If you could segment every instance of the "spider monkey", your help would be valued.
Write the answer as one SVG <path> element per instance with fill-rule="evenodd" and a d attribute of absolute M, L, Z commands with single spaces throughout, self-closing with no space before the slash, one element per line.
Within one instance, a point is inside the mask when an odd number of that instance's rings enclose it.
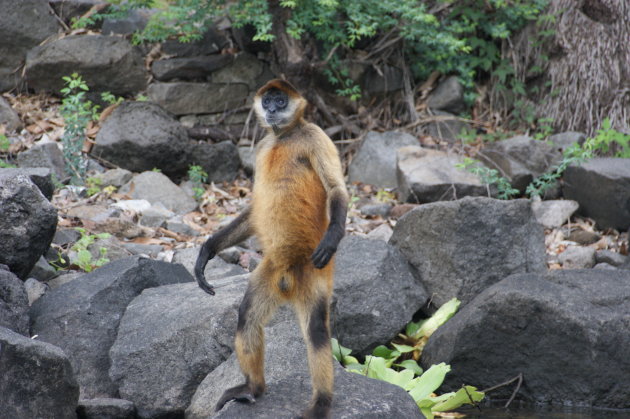
<path fill-rule="evenodd" d="M 214 296 L 214 289 L 206 280 L 203 273 L 208 260 L 221 250 L 239 243 L 254 233 L 263 247 L 263 260 L 253 272 L 239 310 L 235 346 L 241 369 L 246 383 L 226 390 L 216 405 L 217 412 L 229 401 L 254 402 L 265 390 L 264 367 L 264 326 L 280 304 L 291 303 L 296 313 L 306 345 L 313 390 L 311 405 L 301 414 L 303 418 L 330 418 L 333 389 L 333 370 L 329 324 L 329 308 L 333 286 L 334 254 L 344 234 L 348 197 L 338 153 L 330 138 L 317 126 L 304 120 L 303 116 L 307 102 L 289 82 L 275 78 L 258 90 L 254 99 L 254 109 L 261 126 L 267 130 L 267 134 L 257 147 L 255 178 L 251 205 L 226 227 L 210 237 L 201 248 L 195 267 L 195 274 L 198 284 L 206 292 Z"/>

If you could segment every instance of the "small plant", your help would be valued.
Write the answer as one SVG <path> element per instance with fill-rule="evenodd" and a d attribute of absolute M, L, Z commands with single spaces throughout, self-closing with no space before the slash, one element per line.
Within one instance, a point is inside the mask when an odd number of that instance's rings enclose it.
<path fill-rule="evenodd" d="M 466 170 L 480 177 L 482 183 L 489 185 L 495 185 L 497 189 L 497 199 L 508 200 L 518 195 L 519 193 L 518 189 L 512 187 L 508 179 L 500 175 L 496 169 L 491 169 L 481 165 L 473 159 L 469 158 L 465 158 L 463 162 L 455 166 L 460 169 Z"/>
<path fill-rule="evenodd" d="M 8 152 L 10 144 L 10 142 L 8 138 L 4 134 L 0 134 L 0 152 L 5 153 L 3 152 Z M 4 160 L 5 159 L 0 158 L 0 168 L 15 168 L 16 166 L 9 163 Z"/>
<path fill-rule="evenodd" d="M 351 350 L 340 345 L 336 339 L 332 339 L 333 356 L 350 371 L 399 386 L 406 390 L 414 400 L 426 418 L 433 418 L 436 413 L 453 410 L 465 404 L 477 403 L 483 399 L 485 393 L 479 392 L 474 386 L 464 386 L 456 392 L 451 392 L 437 396 L 433 393 L 439 388 L 450 369 L 445 363 L 434 365 L 424 372 L 416 360 L 428 337 L 441 325 L 454 315 L 460 304 L 458 300 L 454 299 L 444 304 L 431 318 L 418 323 L 411 323 L 407 327 L 407 339 L 415 345 L 392 344 L 394 350 L 382 345 L 374 349 L 372 355 L 366 357 L 363 365 L 351 354 Z M 401 357 L 413 356 L 414 359 L 399 360 Z"/>
<path fill-rule="evenodd" d="M 101 94 L 101 98 L 102 100 L 110 105 L 117 105 L 123 102 L 125 98 L 121 97 L 116 97 L 115 95 L 110 92 L 102 92 Z"/>
<path fill-rule="evenodd" d="M 65 129 L 62 137 L 63 151 L 66 167 L 66 171 L 71 178 L 72 183 L 78 184 L 83 182 L 87 168 L 87 160 L 82 151 L 84 141 L 86 137 L 86 131 L 89 122 L 98 119 L 98 107 L 90 101 L 86 99 L 85 94 L 89 89 L 87 85 L 77 73 L 74 73 L 70 76 L 64 76 L 63 79 L 66 86 L 60 91 L 64 97 L 60 108 L 60 112 L 65 122 Z"/>
<path fill-rule="evenodd" d="M 610 151 L 614 151 L 614 157 L 630 158 L 630 135 L 617 131 L 611 128 L 611 123 L 609 118 L 606 118 L 602 123 L 602 127 L 596 131 L 597 135 L 586 142 L 590 142 L 594 151 L 599 151 L 603 153 L 609 153 Z"/>
<path fill-rule="evenodd" d="M 102 190 L 102 179 L 98 177 L 88 177 L 86 180 L 86 194 L 90 197 L 94 195 Z"/>
<path fill-rule="evenodd" d="M 193 185 L 194 198 L 197 200 L 201 199 L 206 189 L 203 187 L 203 183 L 207 182 L 208 174 L 204 171 L 202 167 L 198 165 L 190 165 L 188 172 L 188 176 L 190 181 Z"/>
<path fill-rule="evenodd" d="M 378 202 L 385 203 L 395 202 L 396 200 L 396 195 L 392 192 L 381 188 L 377 190 L 376 197 L 375 197 Z"/>
<path fill-rule="evenodd" d="M 74 265 L 86 272 L 90 272 L 94 269 L 100 267 L 109 262 L 108 257 L 106 259 L 107 249 L 103 247 L 99 247 L 99 258 L 94 259 L 88 247 L 94 243 L 96 239 L 105 239 L 112 236 L 108 233 L 90 234 L 83 228 L 78 227 L 75 229 L 81 233 L 81 237 L 71 248 L 69 260 L 70 266 Z"/>

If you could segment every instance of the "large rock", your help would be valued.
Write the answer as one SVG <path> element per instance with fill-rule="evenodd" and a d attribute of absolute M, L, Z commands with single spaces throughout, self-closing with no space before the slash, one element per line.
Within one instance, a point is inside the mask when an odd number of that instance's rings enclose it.
<path fill-rule="evenodd" d="M 152 83 L 148 89 L 148 94 L 151 100 L 159 104 L 172 113 L 176 115 L 195 114 L 216 113 L 240 107 L 244 105 L 249 93 L 249 89 L 247 85 L 243 83 L 233 84 L 201 83 L 183 82 L 170 82 L 168 83 Z"/>
<path fill-rule="evenodd" d="M 50 142 L 51 143 L 36 144 L 30 149 L 22 152 L 17 155 L 17 162 L 20 168 L 46 168 L 50 169 L 52 175 L 56 177 L 57 181 L 61 182 L 65 180 L 68 176 L 65 169 L 65 162 L 62 152 L 56 143 Z"/>
<path fill-rule="evenodd" d="M 0 393 L 0 406 L 2 406 L 2 416 L 8 418 L 54 418 L 65 419 L 76 418 L 76 409 L 79 396 L 79 389 L 73 374 L 72 368 L 68 359 L 61 349 L 53 345 L 23 336 L 0 326 Z"/>
<path fill-rule="evenodd" d="M 418 145 L 418 139 L 409 134 L 391 131 L 386 133 L 369 132 L 362 141 L 357 152 L 348 168 L 348 178 L 349 182 L 361 182 L 373 185 L 380 188 L 393 188 L 397 186 L 396 169 L 396 150 L 402 147 L 407 146 Z"/>
<path fill-rule="evenodd" d="M 118 106 L 104 122 L 96 138 L 96 142 L 91 153 L 123 168 L 135 172 L 140 172 L 157 168 L 161 170 L 168 176 L 179 177 L 184 176 L 189 166 L 188 158 L 190 150 L 190 141 L 184 127 L 159 105 L 147 102 L 125 102 Z"/>
<path fill-rule="evenodd" d="M 202 56 L 173 58 L 154 61 L 151 67 L 152 72 L 156 79 L 160 81 L 168 81 L 173 79 L 188 80 L 205 79 L 209 74 L 226 66 L 234 59 L 229 55 L 212 55 L 210 56 Z"/>
<path fill-rule="evenodd" d="M 130 194 L 133 199 L 144 199 L 154 205 L 160 203 L 167 209 L 176 213 L 181 214 L 189 212 L 195 209 L 197 205 L 196 201 L 190 197 L 180 188 L 176 185 L 166 176 L 160 172 L 148 171 L 135 176 L 132 180 L 121 188 L 120 192 Z"/>
<path fill-rule="evenodd" d="M 213 182 L 232 181 L 238 175 L 238 171 L 241 165 L 238 149 L 231 141 L 225 141 L 215 144 L 204 142 L 199 142 L 193 146 L 189 160 L 190 162 L 201 166 L 208 175 L 208 182 Z"/>
<path fill-rule="evenodd" d="M 487 196 L 489 192 L 489 187 L 481 182 L 479 176 L 455 167 L 464 161 L 461 156 L 437 150 L 427 149 L 417 146 L 409 146 L 398 149 L 397 161 L 398 199 L 404 202 L 423 203 L 457 199 L 466 196 Z"/>
<path fill-rule="evenodd" d="M 0 168 L 0 177 L 14 177 L 18 175 L 24 175 L 30 178 L 30 179 L 39 189 L 44 196 L 49 200 L 51 199 L 54 191 L 54 186 L 51 169 L 46 167 L 29 167 L 25 168 Z"/>
<path fill-rule="evenodd" d="M 544 201 L 532 201 L 532 209 L 539 223 L 548 228 L 557 228 L 561 226 L 570 219 L 574 212 L 578 209 L 579 205 L 577 202 L 570 200 L 548 200 Z"/>
<path fill-rule="evenodd" d="M 116 340 L 110 351 L 111 361 L 110 377 L 119 388 L 120 396 L 135 403 L 140 418 L 151 418 L 171 416 L 180 417 L 188 405 L 197 386 L 207 374 L 224 361 L 232 351 L 234 334 L 237 322 L 237 310 L 245 290 L 247 276 L 239 276 L 229 285 L 217 289 L 217 296 L 213 297 L 203 292 L 195 283 L 167 286 L 146 290 L 129 305 L 121 321 Z"/>
<path fill-rule="evenodd" d="M 142 56 L 138 49 L 127 40 L 121 37 L 98 35 L 70 35 L 34 48 L 28 52 L 25 69 L 26 79 L 29 86 L 37 91 L 58 92 L 63 88 L 65 84 L 62 77 L 75 73 L 80 75 L 92 91 L 100 92 L 107 91 L 116 95 L 133 95 L 145 89 L 147 84 L 147 77 Z"/>
<path fill-rule="evenodd" d="M 0 219 L 0 263 L 8 265 L 11 271 L 23 280 L 48 248 L 54 235 L 57 223 L 57 211 L 29 178 L 23 175 L 18 175 L 14 177 L 0 177 L 0 208 L 2 208 L 2 215 Z"/>
<path fill-rule="evenodd" d="M 28 312 L 29 306 L 28 295 L 23 282 L 8 270 L 7 265 L 0 265 L 0 328 L 7 328 L 15 332 L 29 337 L 29 319 Z"/>
<path fill-rule="evenodd" d="M 224 48 L 230 45 L 230 41 L 220 32 L 215 28 L 210 28 L 203 34 L 202 39 L 191 42 L 180 42 L 176 39 L 172 39 L 164 41 L 161 46 L 161 51 L 168 56 L 179 57 L 193 57 L 214 54 L 218 53 Z"/>
<path fill-rule="evenodd" d="M 390 341 L 411 320 L 415 312 L 425 304 L 429 297 L 420 282 L 414 278 L 409 265 L 398 249 L 380 240 L 372 240 L 355 236 L 347 236 L 341 242 L 336 255 L 334 295 L 331 310 L 332 327 L 341 344 L 361 352 L 368 352 L 376 346 Z"/>
<path fill-rule="evenodd" d="M 33 304 L 30 313 L 32 321 L 31 332 L 39 335 L 39 339 L 60 346 L 69 357 L 81 388 L 82 398 L 103 397 L 116 397 L 118 392 L 117 386 L 109 379 L 108 373 L 110 365 L 109 350 L 116 338 L 120 320 L 129 302 L 144 289 L 161 285 L 194 281 L 189 273 L 180 265 L 133 257 L 112 262 L 94 271 L 51 290 Z"/>
<path fill-rule="evenodd" d="M 96 399 L 86 399 L 80 400 L 77 409 L 77 415 L 79 419 L 136 419 L 134 403 L 126 400 L 110 398 L 98 398 Z"/>
<path fill-rule="evenodd" d="M 204 273 L 210 284 L 214 280 L 221 279 L 237 275 L 245 274 L 246 272 L 241 266 L 224 261 L 221 257 L 215 257 L 207 263 Z M 181 264 L 194 276 L 194 267 L 200 251 L 200 247 L 193 247 L 195 248 L 190 248 L 178 250 L 174 254 L 172 262 Z"/>
<path fill-rule="evenodd" d="M 551 167 L 553 163 L 559 159 L 560 155 L 552 146 L 542 141 L 536 140 L 526 136 L 518 136 L 512 138 L 492 143 L 486 146 L 477 154 L 477 158 L 492 169 L 498 170 L 501 175 L 509 179 L 513 187 L 523 192 L 533 179 L 548 171 Z"/>
<path fill-rule="evenodd" d="M 15 70 L 24 62 L 27 51 L 58 32 L 61 27 L 51 10 L 46 0 L 22 0 L 18 2 L 11 0 L 0 0 L 0 39 L 0 80 L 0 92 L 9 90 L 15 87 L 18 81 L 20 72 Z"/>
<path fill-rule="evenodd" d="M 422 205 L 404 215 L 396 224 L 390 243 L 400 248 L 403 254 L 416 269 L 434 304 L 439 306 L 456 296 L 465 305 L 484 289 L 513 273 L 542 272 L 546 271 L 543 227 L 535 219 L 528 200 L 503 201 L 478 197 L 449 202 L 442 202 Z"/>
<path fill-rule="evenodd" d="M 225 389 L 244 382 L 234 354 L 205 378 L 197 390 L 186 412 L 186 419 L 219 418 L 243 418 L 252 417 L 268 419 L 293 418 L 308 406 L 311 396 L 311 383 L 306 360 L 306 350 L 299 328 L 294 320 L 286 320 L 265 328 L 266 342 L 265 360 L 267 392 L 253 404 L 228 403 L 218 414 L 214 414 L 214 406 Z M 335 385 L 331 417 L 348 419 L 353 418 L 419 418 L 423 417 L 414 401 L 403 389 L 388 383 L 364 377 L 344 370 L 335 362 Z"/>
<path fill-rule="evenodd" d="M 222 84 L 247 84 L 251 91 L 255 91 L 266 82 L 273 78 L 273 74 L 269 70 L 265 64 L 254 55 L 247 53 L 238 53 L 228 65 L 211 74 L 210 79 L 213 83 Z"/>
<path fill-rule="evenodd" d="M 460 139 L 462 132 L 466 132 L 471 129 L 470 125 L 460 119 L 453 114 L 448 112 L 437 110 L 431 112 L 435 118 L 434 121 L 430 122 L 426 125 L 426 132 L 432 137 L 446 142 L 451 144 L 456 142 Z"/>
<path fill-rule="evenodd" d="M 630 227 L 630 159 L 624 158 L 594 158 L 578 166 L 569 166 L 564 175 L 564 182 L 563 191 L 565 198 L 577 201 L 580 205 L 578 212 L 594 219 L 600 229 L 613 228 L 621 231 L 626 230 Z"/>
<path fill-rule="evenodd" d="M 594 270 L 556 271 L 539 274 L 526 274 L 514 275 L 485 290 L 432 335 L 422 354 L 422 364 L 426 366 L 441 362 L 451 364 L 452 371 L 445 380 L 445 390 L 459 388 L 462 383 L 472 383 L 481 388 L 492 386 L 522 373 L 524 381 L 518 395 L 528 401 L 620 408 L 630 408 L 630 333 L 630 272 L 621 270 Z M 488 395 L 493 398 L 507 397 L 513 388 L 504 388 Z"/>
<path fill-rule="evenodd" d="M 428 107 L 432 109 L 446 111 L 455 114 L 461 113 L 465 110 L 464 89 L 457 76 L 449 76 L 438 85 L 429 95 L 427 102 Z"/>

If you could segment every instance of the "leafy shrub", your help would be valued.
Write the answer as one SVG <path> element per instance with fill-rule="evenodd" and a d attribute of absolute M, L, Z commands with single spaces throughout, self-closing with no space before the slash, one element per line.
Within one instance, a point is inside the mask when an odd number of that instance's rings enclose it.
<path fill-rule="evenodd" d="M 208 174 L 204 171 L 202 167 L 198 165 L 190 165 L 188 172 L 188 177 L 193 186 L 194 197 L 197 201 L 201 199 L 205 191 L 203 183 L 207 182 Z"/>
<path fill-rule="evenodd" d="M 98 120 L 98 106 L 92 104 L 85 96 L 86 93 L 89 89 L 87 85 L 77 73 L 73 73 L 72 75 L 63 77 L 64 82 L 67 86 L 60 90 L 63 96 L 60 112 L 65 122 L 65 126 L 64 133 L 62 137 L 63 151 L 67 174 L 71 177 L 73 183 L 82 183 L 86 173 L 88 160 L 84 155 L 82 151 L 84 141 L 86 137 L 86 132 L 89 121 Z"/>
<path fill-rule="evenodd" d="M 509 180 L 499 174 L 498 170 L 489 168 L 482 165 L 476 160 L 469 158 L 465 158 L 463 162 L 456 165 L 457 168 L 466 170 L 480 177 L 481 182 L 489 186 L 491 185 L 495 185 L 497 189 L 497 199 L 507 200 L 518 196 L 519 192 L 518 190 L 512 187 Z"/>

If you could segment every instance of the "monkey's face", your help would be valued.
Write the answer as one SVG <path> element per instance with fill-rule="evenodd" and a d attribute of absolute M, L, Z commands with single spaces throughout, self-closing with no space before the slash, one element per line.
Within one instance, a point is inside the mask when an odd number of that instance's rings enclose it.
<path fill-rule="evenodd" d="M 274 88 L 274 89 L 267 90 L 256 105 L 260 121 L 263 127 L 270 127 L 275 130 L 280 129 L 287 125 L 291 122 L 293 113 L 295 112 L 295 104 L 291 102 L 286 92 Z"/>

